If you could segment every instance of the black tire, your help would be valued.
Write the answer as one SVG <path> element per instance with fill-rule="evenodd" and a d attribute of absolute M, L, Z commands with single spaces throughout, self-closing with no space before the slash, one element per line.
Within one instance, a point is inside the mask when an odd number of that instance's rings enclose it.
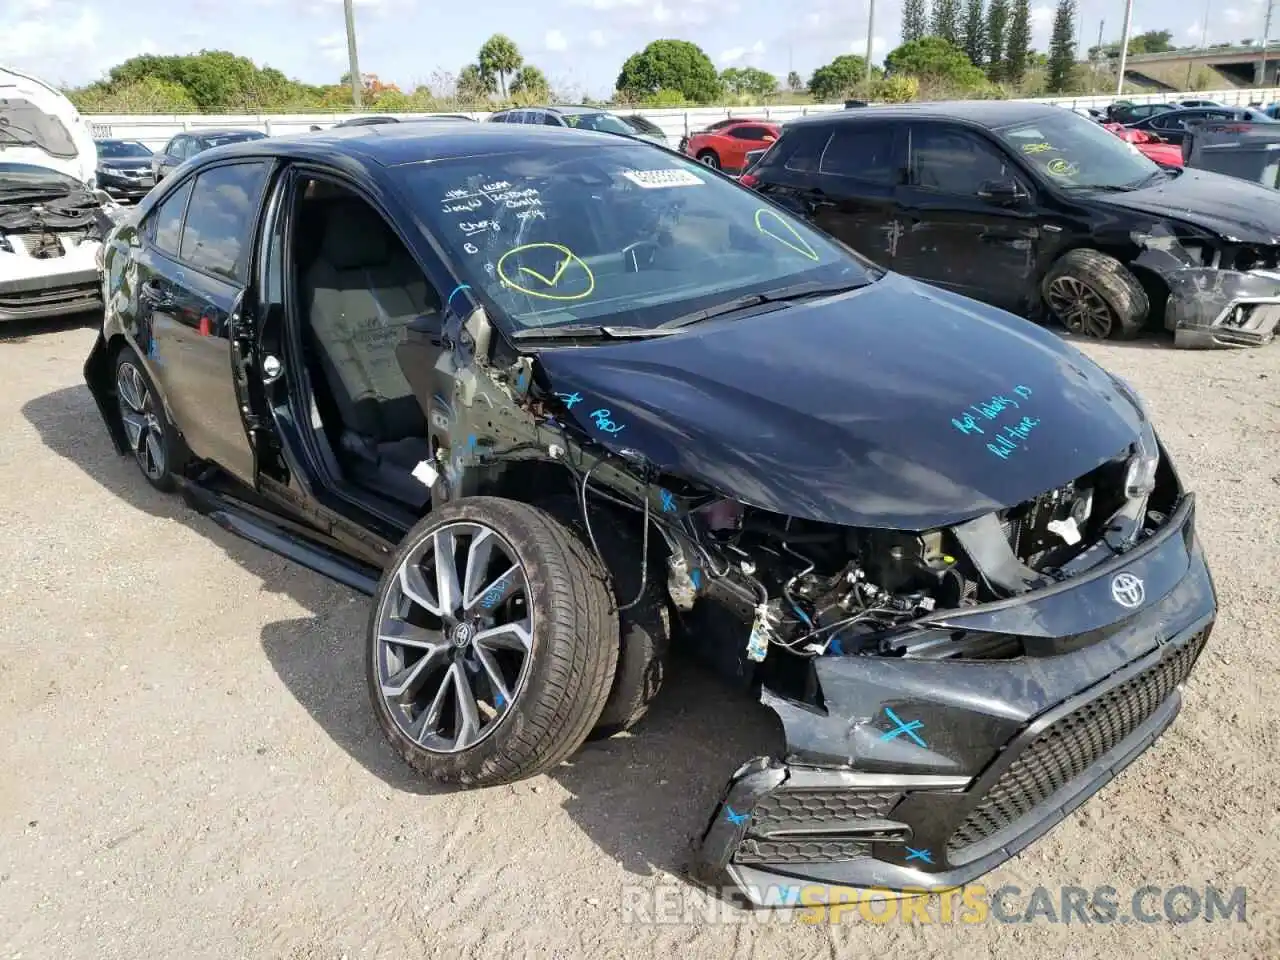
<path fill-rule="evenodd" d="M 454 502 L 428 514 L 409 532 L 381 578 L 369 624 L 366 651 L 367 685 L 378 723 L 398 754 L 418 772 L 437 781 L 471 787 L 493 786 L 535 776 L 559 764 L 581 746 L 598 718 L 608 696 L 617 661 L 617 618 L 606 575 L 597 558 L 568 530 L 542 510 L 521 502 L 491 497 L 471 497 Z M 527 576 L 532 626 L 527 668 L 504 716 L 491 732 L 473 745 L 452 753 L 434 752 L 414 741 L 400 728 L 382 693 L 379 675 L 379 630 L 403 562 L 438 529 L 453 523 L 479 523 L 489 528 L 508 545 Z"/>
<path fill-rule="evenodd" d="M 1147 293 L 1133 273 L 1118 260 L 1097 250 L 1081 248 L 1069 251 L 1057 260 L 1045 276 L 1041 287 L 1042 295 L 1050 313 L 1071 333 L 1096 339 L 1132 340 L 1144 330 L 1150 309 Z"/>
<path fill-rule="evenodd" d="M 118 406 L 118 413 L 127 443 L 145 479 L 157 490 L 170 493 L 176 486 L 176 477 L 185 448 L 174 426 L 169 419 L 160 395 L 136 352 L 126 344 L 118 350 L 113 361 L 113 384 Z M 122 386 L 122 377 L 126 378 L 124 383 L 133 382 L 133 389 Z M 139 418 L 147 424 L 135 436 L 135 432 L 139 430 Z"/>
<path fill-rule="evenodd" d="M 662 565 L 658 558 L 662 544 L 659 534 L 650 530 L 648 573 L 641 596 L 641 541 L 626 535 L 625 529 L 612 514 L 615 509 L 597 502 L 592 505 L 592 529 L 612 582 L 615 607 L 630 603 L 639 596 L 635 605 L 619 612 L 619 650 L 617 666 L 608 699 L 589 737 L 594 740 L 610 737 L 630 729 L 644 717 L 665 680 L 671 633 L 671 612 L 666 599 Z M 591 549 L 578 498 L 570 495 L 561 495 L 547 500 L 542 506 L 575 534 L 587 548 Z"/>
<path fill-rule="evenodd" d="M 720 169 L 721 164 L 717 153 L 713 150 L 709 149 L 705 149 L 697 154 L 697 161 L 714 169 Z"/>

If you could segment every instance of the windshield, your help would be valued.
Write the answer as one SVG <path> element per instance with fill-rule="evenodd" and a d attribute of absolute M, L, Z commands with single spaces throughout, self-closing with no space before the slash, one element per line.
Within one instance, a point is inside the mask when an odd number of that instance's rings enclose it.
<path fill-rule="evenodd" d="M 134 141 L 106 140 L 97 142 L 99 158 L 115 159 L 126 158 L 139 158 L 151 156 L 152 151 L 140 142 Z"/>
<path fill-rule="evenodd" d="M 575 114 L 563 114 L 562 118 L 567 126 L 576 128 L 616 134 L 633 135 L 635 131 L 615 115 L 608 113 L 599 113 Z"/>
<path fill-rule="evenodd" d="M 998 128 L 994 132 L 1050 181 L 1065 189 L 1131 189 L 1161 171 L 1159 166 L 1145 157 L 1134 147 L 1101 126 L 1066 110 L 1055 110 L 1053 114 L 1038 118 L 1034 121 Z"/>
<path fill-rule="evenodd" d="M 698 165 L 639 140 L 614 144 L 550 145 L 399 167 L 414 208 L 422 213 L 465 281 L 485 304 L 517 330 L 587 322 L 649 328 L 741 296 L 807 283 L 859 286 L 878 278 L 882 272 L 749 191 Z"/>
<path fill-rule="evenodd" d="M 65 159 L 76 158 L 78 150 L 70 133 L 60 120 L 26 100 L 10 98 L 0 100 L 0 151 L 9 146 L 28 146 L 35 147 L 54 157 Z"/>
<path fill-rule="evenodd" d="M 83 190 L 85 185 L 72 177 L 57 171 L 31 164 L 0 162 L 0 192 L 33 188 L 67 190 Z"/>
<path fill-rule="evenodd" d="M 202 138 L 208 147 L 216 147 L 226 144 L 265 139 L 266 135 L 258 132 L 247 131 L 243 132 L 213 135 L 207 135 Z"/>

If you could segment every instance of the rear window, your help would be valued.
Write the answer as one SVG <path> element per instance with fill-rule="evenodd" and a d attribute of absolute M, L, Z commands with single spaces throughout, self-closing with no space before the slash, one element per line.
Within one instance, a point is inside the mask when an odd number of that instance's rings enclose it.
<path fill-rule="evenodd" d="M 803 126 L 786 131 L 767 157 L 771 165 L 781 164 L 788 170 L 801 173 L 816 173 L 824 150 L 831 137 L 831 128 Z"/>
<path fill-rule="evenodd" d="M 894 130 L 890 127 L 858 124 L 837 127 L 820 157 L 819 170 L 822 174 L 844 177 L 874 183 L 893 185 L 897 180 L 894 159 Z"/>
<path fill-rule="evenodd" d="M 490 314 L 518 329 L 588 322 L 651 327 L 734 297 L 810 281 L 860 285 L 878 278 L 880 271 L 831 242 L 820 232 L 698 164 L 637 140 L 619 140 L 617 146 L 592 143 L 452 159 L 395 168 L 415 211 L 427 222 L 466 282 L 487 300 Z"/>

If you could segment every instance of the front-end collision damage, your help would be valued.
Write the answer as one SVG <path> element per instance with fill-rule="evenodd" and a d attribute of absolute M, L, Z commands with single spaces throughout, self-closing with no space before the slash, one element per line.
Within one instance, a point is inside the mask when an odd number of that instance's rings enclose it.
<path fill-rule="evenodd" d="M 1120 383 L 1113 398 L 1136 415 L 1137 433 L 1126 446 L 1073 480 L 1022 502 L 921 530 L 853 525 L 767 509 L 740 500 L 740 492 L 657 463 L 661 448 L 646 440 L 635 408 L 575 384 L 547 353 L 511 351 L 477 305 L 412 326 L 399 354 L 401 368 L 427 409 L 432 457 L 414 473 L 431 486 L 433 503 L 494 491 L 506 474 L 524 484 L 521 464 L 544 460 L 572 485 L 589 526 L 598 508 L 618 507 L 635 520 L 635 562 L 666 561 L 666 597 L 685 622 L 685 641 L 761 691 L 761 701 L 781 719 L 786 745 L 778 754 L 749 761 L 731 778 L 705 829 L 693 866 L 698 880 L 768 905 L 767 888 L 801 883 L 894 891 L 952 886 L 977 878 L 1045 832 L 1148 746 L 1178 712 L 1178 692 L 1208 635 L 1217 602 L 1193 530 L 1193 508 L 1136 398 Z"/>
<path fill-rule="evenodd" d="M 1257 346 L 1272 342 L 1280 322 L 1280 237 L 1265 245 L 1215 241 L 1209 238 L 1181 237 L 1166 224 L 1156 224 L 1151 230 L 1131 236 L 1141 252 L 1131 263 L 1157 275 L 1167 285 L 1169 292 L 1164 319 L 1165 328 L 1173 332 L 1175 346 L 1186 348 Z"/>

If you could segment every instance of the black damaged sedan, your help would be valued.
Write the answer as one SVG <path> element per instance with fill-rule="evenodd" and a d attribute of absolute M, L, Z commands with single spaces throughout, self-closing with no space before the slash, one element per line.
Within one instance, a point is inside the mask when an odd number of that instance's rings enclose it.
<path fill-rule="evenodd" d="M 785 754 L 745 760 L 710 816 L 695 865 L 701 879 L 771 903 L 770 886 L 809 882 L 899 890 L 972 881 L 1035 840 L 1139 755 L 1169 724 L 1216 615 L 1216 596 L 1194 528 L 1194 507 L 1136 394 L 1060 339 L 1004 311 L 883 271 L 756 194 L 666 150 L 610 136 L 549 128 L 402 124 L 238 144 L 205 152 L 168 177 L 110 237 L 105 255 L 106 322 L 84 370 L 115 444 L 158 489 L 176 489 L 227 529 L 373 596 L 365 656 L 372 707 L 392 746 L 422 775 L 474 788 L 530 777 L 560 763 L 586 740 L 632 727 L 658 692 L 671 644 L 686 644 L 757 688 L 786 731 Z"/>

